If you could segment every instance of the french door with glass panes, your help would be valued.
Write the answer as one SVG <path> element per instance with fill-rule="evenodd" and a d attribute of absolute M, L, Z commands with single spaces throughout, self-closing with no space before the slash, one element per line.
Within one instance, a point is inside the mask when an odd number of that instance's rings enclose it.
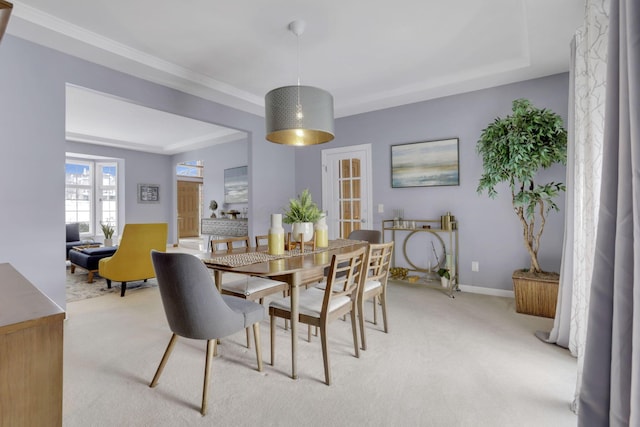
<path fill-rule="evenodd" d="M 352 231 L 362 229 L 373 229 L 373 223 L 372 219 L 371 174 L 370 162 L 371 156 L 371 144 L 364 144 L 355 146 L 322 150 L 322 162 L 323 182 L 322 193 L 323 209 L 327 211 L 327 222 L 329 226 L 329 239 L 347 238 Z"/>

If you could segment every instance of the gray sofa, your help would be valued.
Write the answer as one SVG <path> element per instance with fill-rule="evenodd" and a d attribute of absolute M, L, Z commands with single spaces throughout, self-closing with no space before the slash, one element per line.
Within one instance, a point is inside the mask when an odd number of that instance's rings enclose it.
<path fill-rule="evenodd" d="M 69 252 L 72 247 L 86 244 L 93 243 L 93 240 L 87 239 L 81 240 L 80 237 L 79 223 L 71 223 L 66 225 L 66 259 L 69 259 Z"/>

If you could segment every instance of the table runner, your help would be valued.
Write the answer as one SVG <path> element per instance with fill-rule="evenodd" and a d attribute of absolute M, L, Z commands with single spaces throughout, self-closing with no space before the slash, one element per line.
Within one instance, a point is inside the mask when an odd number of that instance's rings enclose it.
<path fill-rule="evenodd" d="M 266 251 L 230 254 L 208 259 L 203 258 L 203 262 L 207 264 L 221 265 L 234 268 L 253 264 L 263 262 L 297 256 L 302 254 L 301 249 L 293 249 L 281 255 L 269 255 Z M 317 253 L 352 245 L 359 243 L 368 243 L 363 241 L 344 239 L 330 240 L 328 248 L 318 248 L 315 250 L 305 249 L 304 254 L 310 254 Z"/>

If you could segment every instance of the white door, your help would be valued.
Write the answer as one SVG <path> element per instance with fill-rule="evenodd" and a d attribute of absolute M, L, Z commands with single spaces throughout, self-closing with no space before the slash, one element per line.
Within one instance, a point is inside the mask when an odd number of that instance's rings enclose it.
<path fill-rule="evenodd" d="M 371 167 L 371 144 L 364 144 L 340 148 L 322 150 L 322 171 L 323 175 L 322 196 L 322 206 L 327 212 L 327 222 L 329 226 L 329 239 L 347 238 L 352 230 L 373 229 L 372 210 Z"/>

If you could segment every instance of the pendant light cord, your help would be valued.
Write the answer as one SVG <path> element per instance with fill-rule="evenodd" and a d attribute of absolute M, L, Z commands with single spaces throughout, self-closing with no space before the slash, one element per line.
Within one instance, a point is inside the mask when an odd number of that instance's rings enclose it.
<path fill-rule="evenodd" d="M 296 35 L 297 49 L 297 83 L 299 87 L 300 85 L 300 39 L 299 35 Z"/>

